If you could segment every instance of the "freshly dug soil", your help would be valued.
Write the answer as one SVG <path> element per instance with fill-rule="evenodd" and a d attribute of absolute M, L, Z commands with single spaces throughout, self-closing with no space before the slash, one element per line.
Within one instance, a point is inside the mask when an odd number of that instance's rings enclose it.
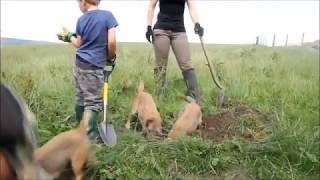
<path fill-rule="evenodd" d="M 198 131 L 200 135 L 205 138 L 220 140 L 226 138 L 243 138 L 251 140 L 255 140 L 257 137 L 261 138 L 261 134 L 265 135 L 267 134 L 266 130 L 267 126 L 267 116 L 254 108 L 249 107 L 242 104 L 242 103 L 237 102 L 235 103 L 230 103 L 225 106 L 233 109 L 227 111 L 215 114 L 210 115 L 203 117 L 203 121 Z"/>

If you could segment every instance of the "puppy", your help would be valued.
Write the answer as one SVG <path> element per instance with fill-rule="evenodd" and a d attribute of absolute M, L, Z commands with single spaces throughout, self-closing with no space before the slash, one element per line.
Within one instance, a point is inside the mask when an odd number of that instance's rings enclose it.
<path fill-rule="evenodd" d="M 132 84 L 129 78 L 128 77 L 124 77 L 126 78 L 123 78 L 121 83 L 122 89 L 122 91 L 126 93 L 126 91 L 127 93 L 130 88 Z"/>
<path fill-rule="evenodd" d="M 130 129 L 130 124 L 132 117 L 136 114 L 138 115 L 138 119 L 139 119 L 142 126 L 143 133 L 148 136 L 151 135 L 161 136 L 162 134 L 162 120 L 160 116 L 160 114 L 157 110 L 156 105 L 152 97 L 149 93 L 145 92 L 144 91 L 144 82 L 141 80 L 139 83 L 137 90 L 136 95 L 133 101 L 132 106 L 131 112 L 129 116 L 128 120 L 125 126 L 128 129 Z"/>
<path fill-rule="evenodd" d="M 90 161 L 93 157 L 90 151 L 90 144 L 89 140 L 87 136 L 87 131 L 86 131 L 91 111 L 85 111 L 84 114 L 83 119 L 80 123 L 79 127 L 62 133 L 54 137 L 48 142 L 40 148 L 34 152 L 34 160 L 38 162 L 45 171 L 53 178 L 57 177 L 67 168 L 68 164 L 71 164 L 73 172 L 75 176 L 76 180 L 80 180 L 84 178 L 83 168 L 85 167 L 86 163 Z"/>
<path fill-rule="evenodd" d="M 200 106 L 197 104 L 195 100 L 190 97 L 182 97 L 184 100 L 188 102 L 181 112 L 179 114 L 178 120 L 174 123 L 173 127 L 170 131 L 168 135 L 168 139 L 170 140 L 175 139 L 180 136 L 187 135 L 185 134 L 190 134 L 195 131 L 202 121 L 202 114 Z"/>

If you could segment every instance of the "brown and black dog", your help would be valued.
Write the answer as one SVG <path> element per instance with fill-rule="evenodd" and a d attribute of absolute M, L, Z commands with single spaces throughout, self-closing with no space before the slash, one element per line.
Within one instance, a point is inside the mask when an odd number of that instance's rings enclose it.
<path fill-rule="evenodd" d="M 62 133 L 54 137 L 44 145 L 38 149 L 34 152 L 34 160 L 39 163 L 42 168 L 53 178 L 59 177 L 59 176 L 66 168 L 70 163 L 76 180 L 84 179 L 84 174 L 83 169 L 87 164 L 87 163 L 93 161 L 94 157 L 90 150 L 90 142 L 87 136 L 87 131 L 86 131 L 91 111 L 84 111 L 83 119 L 80 123 L 79 127 Z"/>
<path fill-rule="evenodd" d="M 36 138 L 33 127 L 33 124 L 35 124 L 35 120 L 33 115 L 24 101 L 19 97 L 15 95 L 11 89 L 1 83 L 0 98 L 1 103 L 1 107 L 0 114 L 1 112 L 0 125 L 0 179 L 51 179 L 43 170 L 33 159 L 33 153 L 37 143 Z"/>
<path fill-rule="evenodd" d="M 172 128 L 169 132 L 168 137 L 169 140 L 175 139 L 181 136 L 188 134 L 190 134 L 195 131 L 202 121 L 202 114 L 200 106 L 197 104 L 195 100 L 190 97 L 186 96 L 188 97 L 183 96 L 182 98 L 189 103 L 186 104 L 186 105 L 179 114 L 178 120 L 175 122 Z"/>
<path fill-rule="evenodd" d="M 136 95 L 133 101 L 132 106 L 131 112 L 129 116 L 128 120 L 125 126 L 128 129 L 130 129 L 131 120 L 134 115 L 137 114 L 141 124 L 144 135 L 149 136 L 154 136 L 152 135 L 161 136 L 162 134 L 162 120 L 158 111 L 155 103 L 151 95 L 148 93 L 144 91 L 144 83 L 141 79 L 140 81 L 136 92 Z"/>
<path fill-rule="evenodd" d="M 94 160 L 94 157 L 90 150 L 90 143 L 86 131 L 88 120 L 90 113 L 86 111 L 79 127 L 60 134 L 51 139 L 50 141 L 40 148 L 36 149 L 36 138 L 32 124 L 34 124 L 34 117 L 23 100 L 13 94 L 11 90 L 2 84 L 1 85 L 1 107 L 0 130 L 0 179 L 36 179 L 47 180 L 54 179 L 58 177 L 63 178 L 60 174 L 66 170 L 68 165 L 72 165 L 73 173 L 77 180 L 84 179 L 83 168 L 89 160 Z"/>

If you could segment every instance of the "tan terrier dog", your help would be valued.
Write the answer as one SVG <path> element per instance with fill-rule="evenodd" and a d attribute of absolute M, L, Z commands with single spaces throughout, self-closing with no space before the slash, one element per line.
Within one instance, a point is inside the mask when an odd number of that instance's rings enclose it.
<path fill-rule="evenodd" d="M 183 96 L 182 98 L 189 103 L 186 104 L 186 105 L 179 114 L 178 120 L 175 122 L 173 126 L 168 135 L 168 139 L 170 140 L 175 139 L 180 136 L 187 135 L 185 134 L 190 134 L 195 131 L 202 121 L 202 114 L 200 106 L 197 104 L 195 100 L 188 96 L 187 97 Z"/>
<path fill-rule="evenodd" d="M 137 92 L 132 104 L 132 109 L 127 122 L 125 126 L 128 129 L 130 129 L 130 125 L 132 117 L 136 114 L 137 114 L 141 124 L 142 125 L 143 133 L 148 136 L 151 135 L 161 136 L 162 134 L 162 120 L 158 111 L 155 103 L 152 97 L 149 93 L 145 92 L 144 91 L 144 82 L 141 80 L 138 85 Z"/>
<path fill-rule="evenodd" d="M 80 180 L 85 178 L 84 176 L 83 169 L 88 162 L 94 159 L 93 155 L 90 151 L 90 142 L 87 136 L 87 127 L 91 111 L 84 111 L 83 119 L 80 123 L 79 127 L 62 133 L 54 137 L 48 142 L 40 148 L 34 152 L 34 160 L 38 162 L 47 173 L 53 178 L 58 177 L 67 167 L 70 163 L 76 180 Z"/>

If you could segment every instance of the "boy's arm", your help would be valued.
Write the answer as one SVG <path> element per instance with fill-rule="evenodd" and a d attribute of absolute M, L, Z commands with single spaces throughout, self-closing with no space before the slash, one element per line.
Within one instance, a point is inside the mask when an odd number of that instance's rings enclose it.
<path fill-rule="evenodd" d="M 81 36 L 77 33 L 71 32 L 65 27 L 63 27 L 63 31 L 62 33 L 58 33 L 57 35 L 58 39 L 64 42 L 68 42 L 72 44 L 74 47 L 79 48 L 81 44 Z"/>
<path fill-rule="evenodd" d="M 108 31 L 108 59 L 113 59 L 116 55 L 116 29 L 114 26 L 112 29 L 111 27 Z"/>
<path fill-rule="evenodd" d="M 81 44 L 81 36 L 79 35 L 77 35 L 77 37 L 72 36 L 70 40 L 70 42 L 75 48 L 79 48 Z"/>

